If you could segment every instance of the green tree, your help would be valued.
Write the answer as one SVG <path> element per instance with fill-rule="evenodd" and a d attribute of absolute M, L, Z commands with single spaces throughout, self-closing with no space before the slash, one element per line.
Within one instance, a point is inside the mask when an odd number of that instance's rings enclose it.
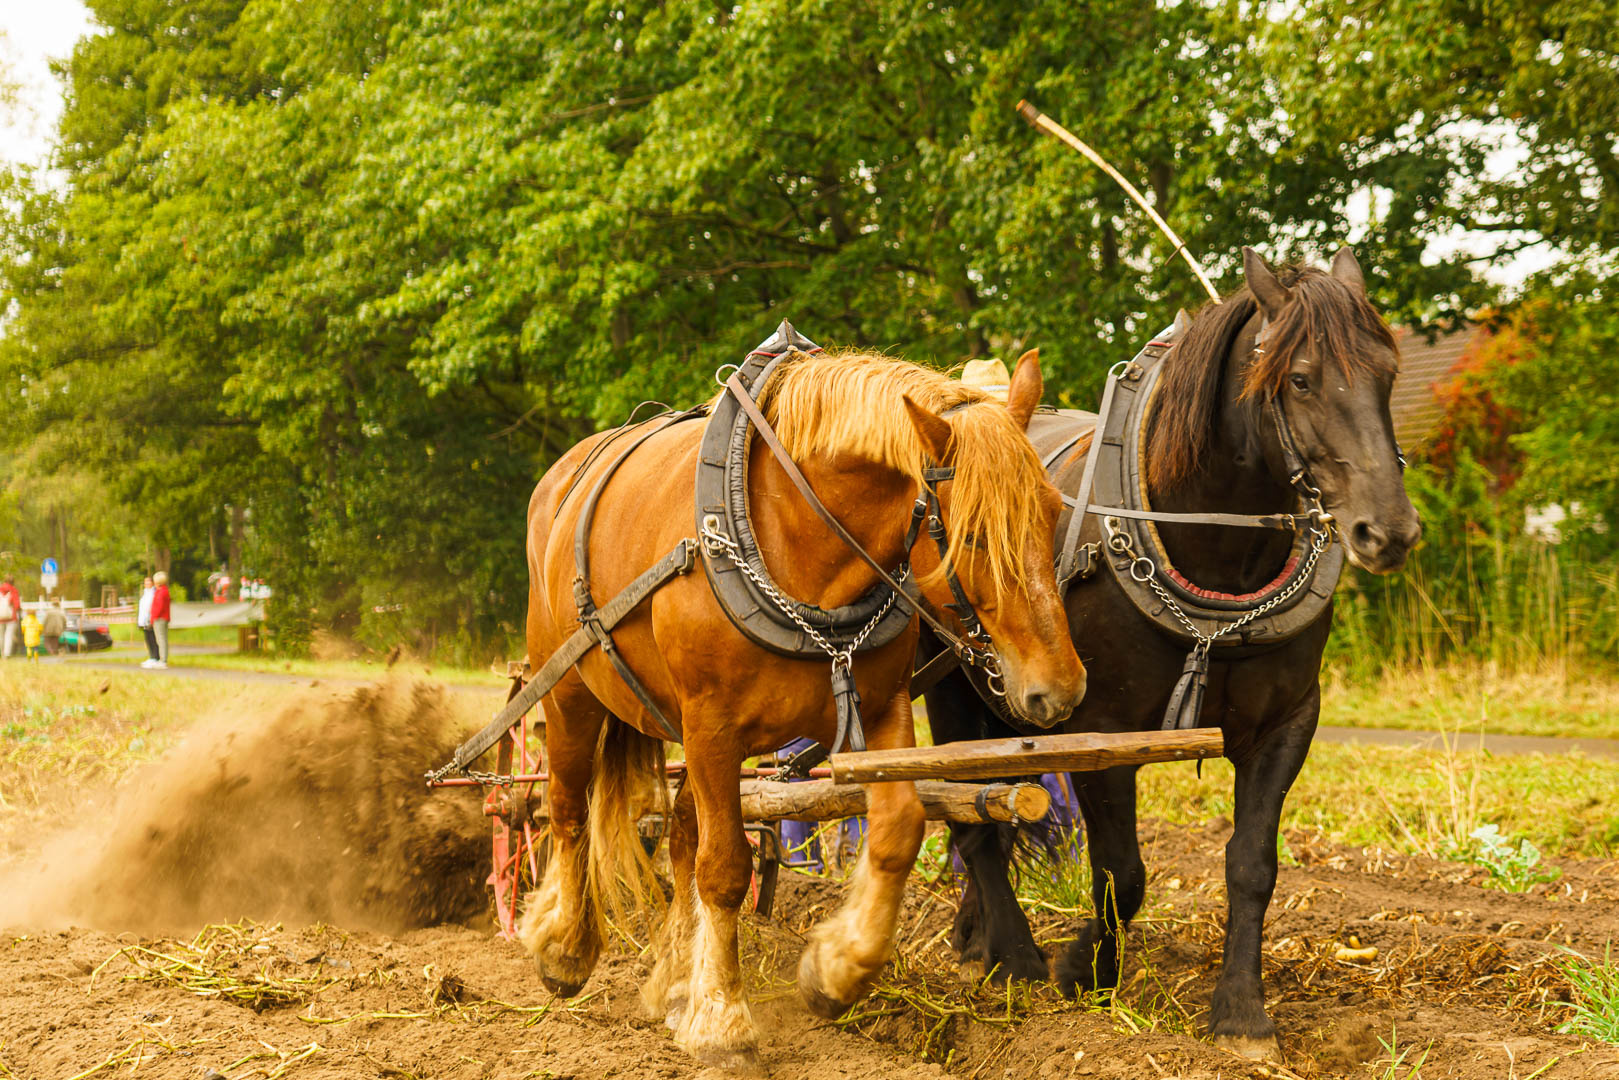
<path fill-rule="evenodd" d="M 1476 152 L 1433 159 L 1391 118 L 1369 120 L 1365 102 L 1321 96 L 1311 78 L 1332 61 L 1335 39 L 1289 55 L 1286 43 L 1318 34 L 1332 7 L 1310 3 L 1264 31 L 1230 4 L 870 3 L 782 0 L 737 5 L 317 0 L 90 0 L 106 31 L 83 42 L 63 70 L 70 91 L 59 156 L 70 183 L 60 195 L 14 173 L 1 197 L 0 274 L 14 314 L 0 349 L 0 377 L 23 405 L 7 438 L 37 474 L 91 467 L 138 530 L 163 548 L 218 551 L 233 519 L 248 522 L 250 557 L 277 585 L 285 634 L 331 625 L 377 641 L 402 635 L 483 648 L 517 622 L 525 581 L 522 515 L 534 478 L 568 445 L 648 398 L 688 404 L 713 392 L 712 376 L 785 317 L 822 342 L 888 348 L 938 365 L 1040 345 L 1056 397 L 1090 405 L 1105 369 L 1200 295 L 1166 244 L 1104 176 L 1019 121 L 1011 106 L 1027 95 L 1135 176 L 1230 286 L 1240 244 L 1267 241 L 1279 255 L 1311 255 L 1345 235 L 1349 196 L 1370 183 L 1399 193 L 1373 229 L 1373 285 L 1393 308 L 1433 316 L 1484 294 L 1464 264 L 1423 265 L 1418 257 L 1457 178 L 1478 173 Z"/>

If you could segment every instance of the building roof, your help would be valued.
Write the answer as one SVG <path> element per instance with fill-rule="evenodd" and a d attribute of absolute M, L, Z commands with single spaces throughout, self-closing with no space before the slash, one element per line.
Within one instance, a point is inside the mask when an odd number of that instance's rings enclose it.
<path fill-rule="evenodd" d="M 1453 331 L 1439 334 L 1430 345 L 1425 335 L 1403 328 L 1395 328 L 1395 334 L 1400 350 L 1400 370 L 1391 393 L 1390 408 L 1397 438 L 1408 452 L 1422 444 L 1432 435 L 1442 416 L 1441 406 L 1435 395 L 1435 388 L 1448 382 L 1474 346 L 1484 340 L 1489 332 L 1482 326 L 1470 322 Z"/>

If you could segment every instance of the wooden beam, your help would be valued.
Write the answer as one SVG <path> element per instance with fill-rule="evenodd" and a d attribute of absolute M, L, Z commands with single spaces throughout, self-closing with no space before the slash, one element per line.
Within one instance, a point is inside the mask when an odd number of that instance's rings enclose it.
<path fill-rule="evenodd" d="M 1035 821 L 1043 819 L 1051 807 L 1051 794 L 1040 784 L 963 784 L 924 780 L 916 783 L 917 794 L 929 819 L 973 823 L 988 821 Z M 825 821 L 863 815 L 867 809 L 865 788 L 858 784 L 837 784 L 827 781 L 784 783 L 767 780 L 743 780 L 741 787 L 742 817 L 750 821 L 787 820 Z"/>
<path fill-rule="evenodd" d="M 1179 731 L 1059 734 L 996 740 L 973 740 L 928 747 L 887 749 L 835 755 L 830 762 L 833 780 L 841 784 L 929 778 L 960 780 L 1015 777 L 1062 771 L 1094 771 L 1116 766 L 1215 757 L 1223 753 L 1223 735 L 1218 728 L 1202 728 Z"/>

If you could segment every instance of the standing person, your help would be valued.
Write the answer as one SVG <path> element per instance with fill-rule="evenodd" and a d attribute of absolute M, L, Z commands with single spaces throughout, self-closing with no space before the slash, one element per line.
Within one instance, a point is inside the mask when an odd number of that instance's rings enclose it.
<path fill-rule="evenodd" d="M 8 573 L 0 584 L 0 658 L 9 659 L 16 648 L 20 616 L 22 610 L 20 596 L 15 586 L 13 576 Z"/>
<path fill-rule="evenodd" d="M 156 637 L 152 625 L 152 606 L 155 595 L 155 587 L 153 578 L 149 576 L 144 578 L 137 613 L 137 626 L 142 630 L 149 656 L 147 660 L 142 662 L 141 667 L 150 668 L 157 664 L 159 656 Z"/>
<path fill-rule="evenodd" d="M 37 661 L 40 651 L 40 645 L 42 634 L 42 626 L 35 612 L 29 610 L 21 621 L 23 639 L 26 652 L 26 658 L 30 661 Z"/>
<path fill-rule="evenodd" d="M 42 627 L 42 640 L 47 651 L 53 656 L 59 654 L 61 650 L 60 637 L 67 627 L 61 599 L 57 599 L 47 608 Z"/>
<path fill-rule="evenodd" d="M 168 668 L 169 644 L 169 629 L 171 614 L 171 608 L 167 573 L 159 571 L 153 577 L 155 587 L 151 611 L 151 623 L 157 646 L 157 661 L 151 666 L 155 669 L 164 669 Z"/>

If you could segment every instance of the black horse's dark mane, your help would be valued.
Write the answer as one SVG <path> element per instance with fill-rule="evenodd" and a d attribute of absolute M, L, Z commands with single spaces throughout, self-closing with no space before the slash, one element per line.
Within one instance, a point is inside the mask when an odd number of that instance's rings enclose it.
<path fill-rule="evenodd" d="M 1172 490 L 1192 480 L 1206 463 L 1218 419 L 1221 386 L 1228 357 L 1241 330 L 1258 311 L 1258 302 L 1247 287 L 1199 310 L 1185 336 L 1166 355 L 1149 428 L 1146 453 L 1149 483 L 1158 490 Z M 1269 398 L 1283 389 L 1296 351 L 1310 341 L 1317 357 L 1335 362 L 1346 376 L 1385 367 L 1385 351 L 1368 347 L 1368 337 L 1394 355 L 1398 350 L 1391 330 L 1360 289 L 1317 269 L 1288 265 L 1275 271 L 1292 298 L 1268 329 L 1263 351 L 1246 364 L 1242 397 Z"/>

